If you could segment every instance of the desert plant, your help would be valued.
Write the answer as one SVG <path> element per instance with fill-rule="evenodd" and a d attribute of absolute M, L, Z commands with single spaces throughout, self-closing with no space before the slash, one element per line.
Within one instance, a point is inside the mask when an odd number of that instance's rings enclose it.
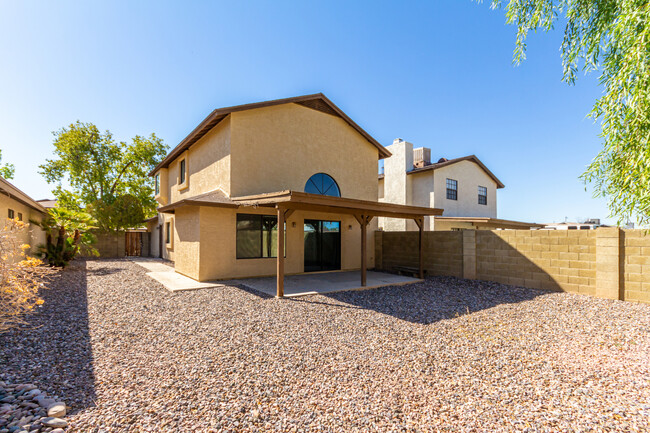
<path fill-rule="evenodd" d="M 47 275 L 52 272 L 49 268 L 42 266 L 42 261 L 32 257 L 27 256 L 26 252 L 30 246 L 26 244 L 21 245 L 17 239 L 17 235 L 22 231 L 27 229 L 28 225 L 22 222 L 8 219 L 6 224 L 0 230 L 0 333 L 24 322 L 24 315 L 38 305 L 42 304 L 43 300 L 39 296 L 39 288 L 44 287 L 43 283 Z"/>
<path fill-rule="evenodd" d="M 94 229 L 92 217 L 87 213 L 60 208 L 52 208 L 41 221 L 31 221 L 43 229 L 46 235 L 46 244 L 39 246 L 39 255 L 46 260 L 47 264 L 51 266 L 64 268 L 78 253 L 83 252 L 89 254 L 98 255 L 98 251 L 91 246 L 97 241 L 95 237 L 89 230 Z"/>

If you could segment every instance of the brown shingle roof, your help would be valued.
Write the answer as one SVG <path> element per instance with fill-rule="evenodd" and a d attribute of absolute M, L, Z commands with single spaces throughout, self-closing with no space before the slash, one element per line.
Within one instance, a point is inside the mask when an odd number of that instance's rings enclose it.
<path fill-rule="evenodd" d="M 180 143 L 148 174 L 152 175 L 158 170 L 166 167 L 183 152 L 195 143 L 206 134 L 227 116 L 234 112 L 242 111 L 290 103 L 294 103 L 332 115 L 343 119 L 373 145 L 378 149 L 380 158 L 390 157 L 391 153 L 351 119 L 332 102 L 321 93 L 261 102 L 216 109 L 209 115 Z"/>

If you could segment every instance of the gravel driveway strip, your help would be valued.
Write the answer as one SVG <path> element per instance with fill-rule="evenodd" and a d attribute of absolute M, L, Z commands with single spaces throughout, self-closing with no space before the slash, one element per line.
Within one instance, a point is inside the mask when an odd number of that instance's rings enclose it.
<path fill-rule="evenodd" d="M 145 275 L 146 270 L 127 260 L 76 261 L 45 292 L 46 303 L 31 319 L 31 327 L 0 335 L 0 380 L 15 383 L 31 382 L 50 394 L 62 397 L 72 408 L 67 432 L 354 431 L 650 431 L 650 306 L 575 295 L 441 277 L 413 285 L 280 300 L 235 287 L 171 293 Z"/>

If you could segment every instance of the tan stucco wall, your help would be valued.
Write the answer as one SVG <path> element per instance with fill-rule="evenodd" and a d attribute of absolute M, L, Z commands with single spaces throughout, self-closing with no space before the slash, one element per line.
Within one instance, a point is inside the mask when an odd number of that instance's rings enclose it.
<path fill-rule="evenodd" d="M 285 190 L 303 191 L 307 180 L 315 173 L 324 172 L 333 177 L 338 184 L 343 197 L 377 201 L 377 172 L 378 150 L 341 118 L 295 104 L 294 103 L 233 113 L 231 123 L 231 187 L 230 192 L 233 197 Z"/>
<path fill-rule="evenodd" d="M 176 268 L 179 272 L 201 281 L 244 277 L 276 275 L 276 258 L 244 259 L 236 259 L 236 213 L 261 214 L 274 214 L 268 210 L 249 208 L 237 210 L 211 207 L 188 208 L 192 215 L 187 212 L 176 215 L 177 225 L 181 223 L 181 219 L 187 218 L 188 225 L 194 223 L 196 216 L 200 214 L 200 247 L 198 252 L 192 243 L 179 243 L 175 245 Z M 318 219 L 334 221 L 341 221 L 341 270 L 360 269 L 360 227 L 354 217 L 346 215 L 337 215 L 297 211 L 292 214 L 287 222 L 285 274 L 303 273 L 304 269 L 304 219 Z M 367 251 L 369 268 L 374 267 L 374 228 L 368 228 L 368 236 Z"/>
<path fill-rule="evenodd" d="M 462 161 L 434 171 L 434 207 L 444 208 L 444 216 L 481 217 L 497 218 L 496 183 L 476 164 L 469 161 Z M 458 200 L 450 200 L 446 198 L 446 178 L 458 180 Z M 486 186 L 488 195 L 486 205 L 478 205 L 478 186 Z"/>
<path fill-rule="evenodd" d="M 42 217 L 42 214 L 4 194 L 0 194 L 0 220 L 3 225 L 8 218 L 8 210 L 13 209 L 15 213 L 15 217 L 18 217 L 18 213 L 22 213 L 23 218 L 23 222 L 28 223 L 27 227 L 19 232 L 16 239 L 19 244 L 27 244 L 31 246 L 30 253 L 35 253 L 39 245 L 45 243 L 45 233 L 37 226 L 33 224 L 29 224 L 29 219 L 40 221 Z"/>
<path fill-rule="evenodd" d="M 172 203 L 182 199 L 213 191 L 219 188 L 228 194 L 230 190 L 230 117 L 226 117 L 208 133 L 172 162 L 167 169 L 161 169 L 161 193 L 159 201 L 162 204 Z M 180 169 L 180 162 L 184 157 L 186 161 L 187 187 L 183 188 L 179 183 Z M 169 201 L 163 200 L 165 195 L 169 196 Z"/>
<path fill-rule="evenodd" d="M 174 231 L 173 258 L 176 271 L 182 274 L 195 278 L 199 273 L 199 256 L 201 247 L 200 240 L 200 207 L 182 207 L 177 209 L 174 218 Z"/>
<path fill-rule="evenodd" d="M 163 186 L 161 177 L 161 189 L 166 187 L 170 203 L 220 188 L 231 197 L 287 190 L 303 191 L 308 178 L 321 171 L 335 178 L 343 197 L 377 201 L 377 170 L 378 150 L 341 118 L 295 104 L 286 104 L 231 114 L 168 166 L 168 184 Z M 174 261 L 177 272 L 199 280 L 221 279 L 275 274 L 277 261 L 273 258 L 255 259 L 236 259 L 236 213 L 274 213 L 268 209 L 242 209 L 238 210 L 210 207 L 181 207 L 173 214 L 161 214 L 163 222 L 172 221 L 173 243 L 170 247 L 164 245 L 162 254 L 165 259 Z M 341 266 L 343 270 L 359 269 L 360 265 L 360 227 L 353 216 L 296 212 L 288 219 L 286 273 L 301 273 L 304 269 L 304 250 L 303 219 L 341 220 Z M 368 226 L 368 268 L 374 267 L 374 232 L 378 224 L 375 218 Z M 179 160 L 185 157 L 188 180 L 187 188 L 179 189 Z M 155 232 L 151 236 L 155 243 Z"/>

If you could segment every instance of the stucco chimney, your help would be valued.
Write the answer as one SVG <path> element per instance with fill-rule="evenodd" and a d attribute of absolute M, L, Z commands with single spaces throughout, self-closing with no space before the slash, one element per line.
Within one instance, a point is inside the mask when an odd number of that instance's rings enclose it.
<path fill-rule="evenodd" d="M 391 145 L 387 146 L 392 155 L 384 160 L 384 196 L 383 201 L 389 203 L 403 204 L 405 205 L 409 203 L 411 198 L 410 180 L 406 173 L 413 170 L 413 144 L 400 138 L 396 138 Z M 406 220 L 400 219 L 384 218 L 382 221 L 384 230 L 406 230 Z"/>

